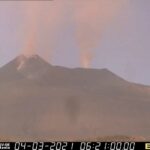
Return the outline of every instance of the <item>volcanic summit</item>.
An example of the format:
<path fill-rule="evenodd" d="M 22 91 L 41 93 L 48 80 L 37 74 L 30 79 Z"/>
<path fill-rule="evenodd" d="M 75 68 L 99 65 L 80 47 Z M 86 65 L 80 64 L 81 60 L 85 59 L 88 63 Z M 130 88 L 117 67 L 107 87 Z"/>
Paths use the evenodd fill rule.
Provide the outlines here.
<path fill-rule="evenodd" d="M 146 137 L 150 134 L 149 132 L 150 122 L 149 117 L 150 111 L 149 107 L 150 103 L 150 87 L 129 82 L 116 75 L 107 69 L 90 69 L 76 68 L 72 69 L 59 66 L 54 66 L 45 61 L 44 59 L 37 55 L 29 57 L 22 55 L 16 58 L 9 63 L 0 68 L 0 119 L 4 121 L 0 123 L 0 134 L 4 137 L 10 137 L 23 140 L 29 139 L 36 140 L 76 140 L 94 138 L 105 136 L 118 135 L 141 136 Z"/>

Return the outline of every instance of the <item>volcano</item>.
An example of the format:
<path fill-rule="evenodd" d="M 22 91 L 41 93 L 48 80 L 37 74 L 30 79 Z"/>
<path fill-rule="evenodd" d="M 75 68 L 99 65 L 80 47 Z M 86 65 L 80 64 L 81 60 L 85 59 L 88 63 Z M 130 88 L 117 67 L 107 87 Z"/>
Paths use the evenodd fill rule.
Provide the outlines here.
<path fill-rule="evenodd" d="M 70 140 L 93 139 L 104 136 L 126 135 L 127 136 L 139 136 L 148 137 L 150 134 L 150 121 L 149 117 L 150 111 L 149 107 L 150 105 L 150 87 L 129 82 L 118 76 L 107 69 L 90 69 L 76 68 L 72 69 L 59 66 L 54 66 L 45 61 L 44 59 L 37 55 L 33 55 L 29 57 L 22 55 L 16 58 L 9 63 L 0 68 L 0 117 L 1 121 L 0 126 L 0 136 L 10 139 L 27 140 Z"/>

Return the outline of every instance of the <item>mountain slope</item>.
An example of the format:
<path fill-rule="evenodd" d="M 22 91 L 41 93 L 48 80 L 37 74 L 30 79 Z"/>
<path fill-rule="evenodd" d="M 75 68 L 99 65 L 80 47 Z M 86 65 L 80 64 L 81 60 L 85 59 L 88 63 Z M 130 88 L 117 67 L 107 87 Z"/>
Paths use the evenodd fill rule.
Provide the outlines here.
<path fill-rule="evenodd" d="M 4 137 L 14 137 L 20 139 L 37 139 L 70 140 L 72 139 L 77 140 L 87 138 L 94 138 L 110 135 L 146 136 L 146 137 L 150 135 L 150 123 L 149 119 L 150 109 L 149 110 L 150 102 L 150 96 L 149 87 L 128 82 L 106 69 L 80 69 L 82 68 L 71 69 L 63 67 L 55 66 L 50 65 L 37 55 L 28 58 L 22 55 L 18 57 L 0 69 L 0 119 L 4 121 L 0 125 L 0 134 Z"/>

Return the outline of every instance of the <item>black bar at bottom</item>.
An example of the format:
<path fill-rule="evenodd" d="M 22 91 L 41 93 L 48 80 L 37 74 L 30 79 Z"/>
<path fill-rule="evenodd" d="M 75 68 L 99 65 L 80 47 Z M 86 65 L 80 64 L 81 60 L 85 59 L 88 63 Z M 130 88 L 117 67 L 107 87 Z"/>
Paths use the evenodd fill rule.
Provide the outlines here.
<path fill-rule="evenodd" d="M 2 149 L 5 150 L 41 150 L 150 150 L 150 142 L 0 142 L 0 150 Z"/>

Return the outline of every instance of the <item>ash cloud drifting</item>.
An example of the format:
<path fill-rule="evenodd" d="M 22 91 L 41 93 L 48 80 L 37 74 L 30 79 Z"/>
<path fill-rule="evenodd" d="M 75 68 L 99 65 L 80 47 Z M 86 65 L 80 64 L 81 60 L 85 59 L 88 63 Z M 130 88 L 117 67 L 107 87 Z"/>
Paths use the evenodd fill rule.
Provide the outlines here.
<path fill-rule="evenodd" d="M 24 41 L 23 55 L 24 53 L 27 57 L 28 56 L 32 55 L 36 53 L 37 35 L 38 29 L 38 15 L 40 12 L 40 7 L 38 5 L 34 6 L 32 1 L 31 4 L 26 6 L 25 9 L 25 14 L 26 30 L 27 30 Z"/>
<path fill-rule="evenodd" d="M 65 21 L 64 17 L 65 9 L 64 4 L 66 4 L 62 1 L 59 0 L 55 2 L 53 1 L 33 1 L 23 2 L 21 3 L 23 10 L 22 10 L 24 14 L 24 19 L 22 23 L 23 24 L 23 28 L 25 32 L 23 40 L 23 48 L 22 53 L 27 56 L 33 55 L 37 53 L 39 53 L 44 57 L 47 59 L 50 59 L 51 54 L 55 45 L 54 44 L 57 40 L 57 32 L 60 32 L 62 27 L 64 26 L 64 21 Z M 41 49 L 43 50 L 39 50 L 39 46 Z"/>
<path fill-rule="evenodd" d="M 26 55 L 31 55 L 38 52 L 38 46 L 40 45 L 43 49 L 39 51 L 45 58 L 49 59 L 51 57 L 53 50 L 57 44 L 58 37 L 59 33 L 63 28 L 67 27 L 67 20 L 71 20 L 74 22 L 75 34 L 74 35 L 80 50 L 80 62 L 82 67 L 86 68 L 90 67 L 92 61 L 94 57 L 94 49 L 98 47 L 101 41 L 102 35 L 105 30 L 110 24 L 113 18 L 119 14 L 120 8 L 126 5 L 128 1 L 120 0 L 72 0 L 74 1 L 66 0 L 58 0 L 54 1 L 44 2 L 31 1 L 24 3 L 25 21 L 26 34 L 24 40 L 24 44 L 23 53 Z M 69 15 L 66 14 L 69 13 Z"/>
<path fill-rule="evenodd" d="M 102 35 L 105 30 L 109 25 L 114 17 L 118 14 L 121 7 L 127 4 L 128 3 L 123 0 L 121 1 L 119 0 L 76 0 L 74 3 L 74 14 L 76 29 L 76 36 L 79 46 L 78 44 L 80 51 L 80 56 L 81 66 L 86 68 L 90 67 L 91 61 L 93 60 L 94 56 L 94 49 L 100 44 Z"/>

